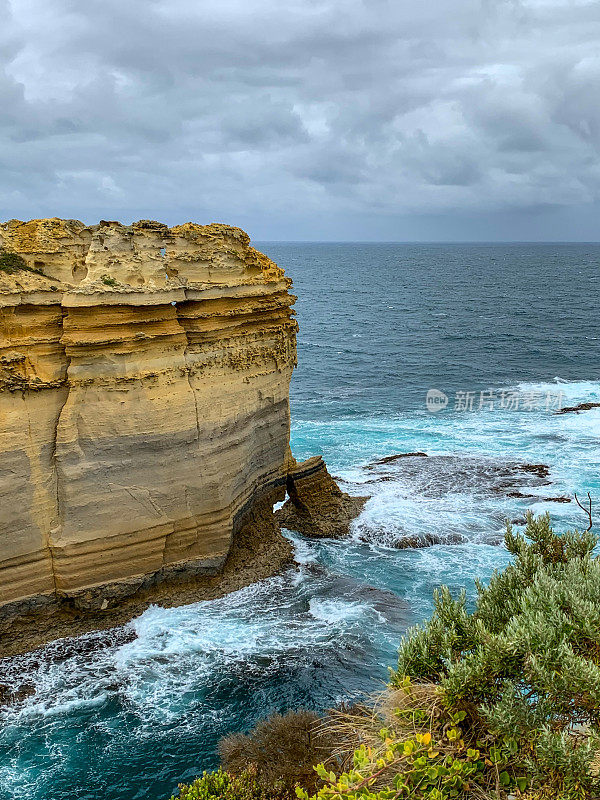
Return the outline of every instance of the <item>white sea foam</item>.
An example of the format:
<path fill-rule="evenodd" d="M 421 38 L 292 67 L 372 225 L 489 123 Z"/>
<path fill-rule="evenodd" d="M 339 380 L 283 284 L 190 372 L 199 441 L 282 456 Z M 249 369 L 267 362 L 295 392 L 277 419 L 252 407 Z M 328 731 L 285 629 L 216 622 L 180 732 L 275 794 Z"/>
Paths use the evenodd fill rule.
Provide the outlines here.
<path fill-rule="evenodd" d="M 331 680 L 330 700 L 347 696 L 349 675 L 359 674 L 362 686 L 393 660 L 401 631 L 431 613 L 431 593 L 441 582 L 474 595 L 474 578 L 487 576 L 510 557 L 500 543 L 505 518 L 521 519 L 526 509 L 549 511 L 560 528 L 582 521 L 574 503 L 554 504 L 543 498 L 599 488 L 600 410 L 564 415 L 506 412 L 429 415 L 426 410 L 412 414 L 294 423 L 294 433 L 308 453 L 324 452 L 330 471 L 341 478 L 343 488 L 355 494 L 371 494 L 347 541 L 309 540 L 290 532 L 298 568 L 220 599 L 173 609 L 151 607 L 120 633 L 84 636 L 71 651 L 68 643 L 14 661 L 15 669 L 0 679 L 12 685 L 32 684 L 37 693 L 0 712 L 3 724 L 0 745 L 12 754 L 0 767 L 0 789 L 13 799 L 45 795 L 29 773 L 33 753 L 42 752 L 48 781 L 73 754 L 73 744 L 64 735 L 65 726 L 73 726 L 73 737 L 106 736 L 107 747 L 125 748 L 130 735 L 138 742 L 175 741 L 178 734 L 189 739 L 201 731 L 225 730 L 240 713 L 240 703 L 256 704 L 257 714 L 288 685 L 303 699 L 303 680 L 313 693 Z M 543 485 L 535 477 L 524 473 L 517 489 L 531 498 L 511 498 L 493 490 L 495 468 L 520 462 L 549 464 L 551 484 Z M 600 398 L 600 383 L 557 381 L 518 385 L 519 391 L 562 391 L 569 404 Z M 405 538 L 443 533 L 463 542 L 398 550 Z M 400 460 L 381 469 L 364 469 L 378 457 L 416 451 L 427 451 L 429 459 Z M 136 637 L 126 642 L 128 630 Z"/>
<path fill-rule="evenodd" d="M 333 625 L 346 623 L 350 620 L 355 620 L 364 619 L 368 612 L 374 613 L 373 608 L 363 603 L 348 601 L 341 599 L 328 599 L 310 598 L 309 607 L 310 612 L 314 618 L 329 625 Z M 384 621 L 383 615 L 375 612 L 380 621 Z"/>
<path fill-rule="evenodd" d="M 522 382 L 517 384 L 515 388 L 521 392 L 530 392 L 553 393 L 561 392 L 564 398 L 570 401 L 582 402 L 589 401 L 600 401 L 600 382 L 596 381 L 573 381 L 565 380 L 557 375 L 552 381 L 542 382 Z"/>
<path fill-rule="evenodd" d="M 354 538 L 392 548 L 408 537 L 431 536 L 465 537 L 471 541 L 493 541 L 502 536 L 505 518 L 522 518 L 527 507 L 537 513 L 549 511 L 559 526 L 573 525 L 580 521 L 575 504 L 548 502 L 545 497 L 570 495 L 596 488 L 600 492 L 600 408 L 577 414 L 557 415 L 542 409 L 532 412 L 497 409 L 493 412 L 444 413 L 433 417 L 424 410 L 404 415 L 352 418 L 313 423 L 305 421 L 294 425 L 293 432 L 307 449 L 323 442 L 329 469 L 342 479 L 344 489 L 350 493 L 372 495 L 352 529 Z M 485 475 L 480 480 L 481 492 L 466 475 L 462 485 L 455 485 L 455 477 L 448 475 L 449 484 L 444 491 L 444 474 L 433 474 L 431 486 L 408 474 L 402 461 L 385 468 L 385 482 L 374 482 L 378 471 L 366 471 L 363 466 L 382 456 L 423 450 L 431 456 L 462 456 L 474 466 L 477 458 L 490 460 L 491 464 L 544 463 L 550 467 L 550 483 L 542 487 L 537 479 L 524 474 L 514 490 L 533 497 L 521 499 L 498 492 L 485 492 Z M 507 388 L 520 392 L 562 393 L 564 405 L 600 401 L 600 381 L 565 381 L 558 377 L 546 382 L 523 382 Z M 422 461 L 422 471 L 426 473 L 431 464 Z M 439 492 L 432 491 L 437 480 Z"/>
<path fill-rule="evenodd" d="M 365 616 L 380 619 L 380 614 L 368 603 L 334 597 L 317 597 L 320 590 L 333 591 L 328 575 L 299 577 L 296 570 L 239 591 L 223 598 L 170 609 L 152 606 L 129 625 L 136 635 L 132 641 L 68 656 L 57 663 L 46 661 L 43 653 L 23 658 L 17 681 L 31 682 L 36 688 L 36 695 L 2 712 L 5 722 L 20 725 L 34 716 L 41 717 L 64 717 L 76 711 L 87 714 L 104 705 L 113 695 L 139 718 L 140 728 L 158 724 L 163 725 L 184 717 L 189 704 L 188 695 L 202 693 L 203 687 L 239 670 L 251 673 L 256 667 L 266 676 L 270 669 L 278 669 L 282 661 L 303 659 L 302 653 L 344 649 L 345 637 L 360 639 Z"/>
<path fill-rule="evenodd" d="M 303 565 L 315 564 L 318 560 L 316 549 L 314 543 L 297 534 L 292 531 L 284 531 L 292 543 L 294 548 L 294 559 L 298 564 Z"/>

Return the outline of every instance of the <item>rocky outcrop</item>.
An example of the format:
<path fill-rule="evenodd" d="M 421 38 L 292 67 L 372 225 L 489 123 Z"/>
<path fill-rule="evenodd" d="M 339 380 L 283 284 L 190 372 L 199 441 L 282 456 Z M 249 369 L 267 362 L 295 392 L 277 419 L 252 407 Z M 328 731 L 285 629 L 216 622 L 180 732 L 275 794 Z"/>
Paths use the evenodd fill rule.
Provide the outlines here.
<path fill-rule="evenodd" d="M 348 535 L 351 521 L 357 517 L 368 498 L 353 496 L 343 493 L 329 473 L 323 460 L 319 455 L 295 466 L 288 471 L 286 485 L 288 498 L 284 504 L 274 515 L 281 526 L 311 537 L 343 538 Z"/>
<path fill-rule="evenodd" d="M 0 270 L 0 615 L 63 600 L 75 607 L 100 610 L 180 575 L 213 575 L 221 570 L 236 537 L 265 501 L 269 509 L 284 496 L 288 470 L 293 463 L 289 450 L 289 382 L 297 356 L 290 281 L 279 267 L 250 246 L 248 236 L 239 229 L 217 224 L 203 226 L 190 223 L 172 228 L 145 220 L 126 227 L 113 221 L 87 227 L 79 221 L 52 219 L 0 224 L 0 248 L 23 257 L 23 268 Z"/>
<path fill-rule="evenodd" d="M 558 414 L 575 413 L 579 413 L 583 411 L 591 410 L 600 407 L 600 402 L 583 402 L 574 406 L 566 406 L 553 413 Z"/>

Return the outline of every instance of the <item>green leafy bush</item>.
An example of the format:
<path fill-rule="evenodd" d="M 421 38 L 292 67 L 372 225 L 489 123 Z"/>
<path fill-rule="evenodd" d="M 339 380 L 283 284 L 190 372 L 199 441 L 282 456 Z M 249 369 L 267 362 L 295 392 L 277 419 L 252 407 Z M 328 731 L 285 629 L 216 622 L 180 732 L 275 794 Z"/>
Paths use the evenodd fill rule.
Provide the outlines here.
<path fill-rule="evenodd" d="M 426 626 L 409 632 L 401 647 L 396 683 L 406 674 L 415 679 L 439 680 L 450 706 L 465 708 L 475 721 L 481 717 L 499 733 L 513 736 L 517 731 L 524 735 L 547 728 L 557 733 L 577 725 L 597 730 L 600 723 L 600 560 L 592 555 L 598 540 L 592 533 L 569 532 L 560 538 L 552 531 L 548 514 L 537 519 L 529 514 L 525 537 L 514 534 L 509 525 L 505 544 L 516 559 L 503 572 L 494 574 L 488 587 L 479 585 L 476 610 L 472 615 L 466 611 L 464 594 L 456 601 L 445 588 L 436 593 L 434 614 Z"/>
<path fill-rule="evenodd" d="M 177 797 L 173 796 L 170 800 L 291 800 L 292 794 L 282 786 L 273 786 L 267 789 L 257 780 L 256 774 L 251 771 L 244 772 L 238 776 L 234 776 L 220 769 L 215 772 L 206 772 L 191 784 L 187 785 L 180 785 Z"/>
<path fill-rule="evenodd" d="M 548 515 L 536 519 L 529 514 L 525 536 L 515 534 L 509 524 L 505 542 L 515 561 L 503 571 L 495 573 L 487 587 L 479 585 L 475 610 L 469 614 L 464 593 L 456 600 L 445 587 L 436 592 L 434 613 L 426 625 L 409 630 L 400 647 L 398 670 L 393 674 L 388 700 L 395 705 L 392 724 L 380 730 L 377 739 L 355 750 L 353 768 L 340 775 L 320 764 L 317 769 L 324 785 L 315 795 L 316 800 L 368 800 L 482 798 L 526 797 L 530 799 L 583 800 L 600 797 L 600 560 L 592 554 L 598 540 L 592 533 L 569 532 L 559 537 L 553 532 Z M 309 794 L 300 788 L 297 795 L 307 800 Z"/>
<path fill-rule="evenodd" d="M 103 284 L 114 288 L 119 286 L 118 280 L 107 274 L 101 275 L 101 280 Z"/>
<path fill-rule="evenodd" d="M 570 532 L 558 537 L 551 528 L 549 516 L 528 516 L 525 536 L 517 535 L 508 525 L 505 542 L 515 559 L 504 571 L 495 573 L 487 587 L 479 584 L 475 609 L 468 611 L 464 593 L 455 600 L 445 586 L 435 593 L 435 612 L 425 625 L 412 628 L 402 640 L 397 671 L 392 674 L 391 685 L 372 708 L 339 712 L 331 712 L 326 750 L 331 755 L 315 767 L 321 788 L 312 788 L 292 754 L 303 736 L 294 741 L 294 726 L 276 720 L 271 730 L 229 739 L 221 754 L 233 769 L 246 768 L 237 778 L 222 772 L 206 775 L 186 790 L 201 791 L 205 794 L 182 794 L 182 800 L 218 797 L 228 800 L 284 800 L 294 779 L 300 800 L 361 800 L 509 800 L 598 800 L 600 796 L 600 559 L 593 554 L 599 539 L 591 533 Z M 344 748 L 350 753 L 349 765 L 343 757 Z"/>

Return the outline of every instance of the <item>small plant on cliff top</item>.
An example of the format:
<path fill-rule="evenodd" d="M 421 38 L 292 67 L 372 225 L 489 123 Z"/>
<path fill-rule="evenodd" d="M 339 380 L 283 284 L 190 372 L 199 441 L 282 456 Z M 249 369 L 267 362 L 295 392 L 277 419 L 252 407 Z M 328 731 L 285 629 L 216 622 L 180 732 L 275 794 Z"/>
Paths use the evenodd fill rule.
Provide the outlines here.
<path fill-rule="evenodd" d="M 101 279 L 102 283 L 106 285 L 115 288 L 113 287 L 118 287 L 119 284 L 117 280 L 109 275 L 105 274 L 100 277 L 102 278 Z"/>
<path fill-rule="evenodd" d="M 0 271 L 1 271 L 7 274 L 13 274 L 20 271 L 26 271 L 42 275 L 44 273 L 40 270 L 29 267 L 24 258 L 17 253 L 8 250 L 2 247 L 0 250 Z"/>
<path fill-rule="evenodd" d="M 265 788 L 257 779 L 255 774 L 251 771 L 246 771 L 236 777 L 220 769 L 215 772 L 206 772 L 191 784 L 179 786 L 179 796 L 173 796 L 170 800 L 292 800 L 293 795 L 282 785 Z"/>

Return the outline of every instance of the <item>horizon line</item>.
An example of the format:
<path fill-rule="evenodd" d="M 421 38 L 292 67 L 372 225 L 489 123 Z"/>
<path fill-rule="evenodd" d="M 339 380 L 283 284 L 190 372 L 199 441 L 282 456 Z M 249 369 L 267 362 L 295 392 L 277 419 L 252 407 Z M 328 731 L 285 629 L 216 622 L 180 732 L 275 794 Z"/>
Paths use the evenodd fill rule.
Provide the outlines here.
<path fill-rule="evenodd" d="M 330 240 L 316 239 L 280 239 L 252 238 L 252 242 L 258 243 L 287 244 L 475 244 L 518 244 L 541 245 L 566 244 L 599 245 L 600 240 L 475 240 L 388 240 L 362 239 L 356 240 L 334 239 Z"/>

